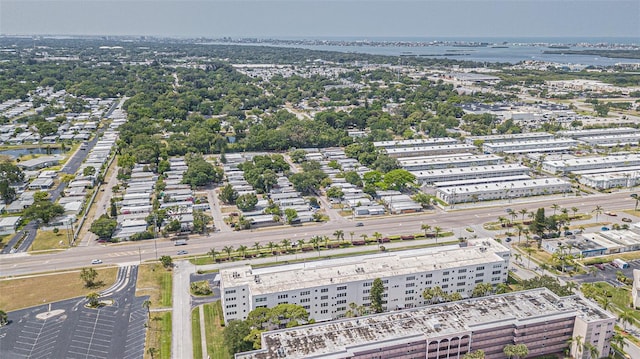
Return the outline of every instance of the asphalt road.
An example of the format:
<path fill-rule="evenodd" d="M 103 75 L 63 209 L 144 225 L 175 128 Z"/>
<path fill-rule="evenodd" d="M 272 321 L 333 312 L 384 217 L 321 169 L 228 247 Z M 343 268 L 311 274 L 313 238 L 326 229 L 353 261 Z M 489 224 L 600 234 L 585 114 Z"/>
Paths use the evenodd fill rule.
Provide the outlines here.
<path fill-rule="evenodd" d="M 581 213 L 589 213 L 598 205 L 607 210 L 620 212 L 625 209 L 633 208 L 635 201 L 629 197 L 630 191 L 611 194 L 598 194 L 589 196 L 557 198 L 521 204 L 507 203 L 498 206 L 472 208 L 427 214 L 404 215 L 360 220 L 365 225 L 357 228 L 353 222 L 331 222 L 294 227 L 279 227 L 248 231 L 212 233 L 208 236 L 192 236 L 187 247 L 177 248 L 168 240 L 160 238 L 157 242 L 157 255 L 176 255 L 177 249 L 188 249 L 190 254 L 204 254 L 212 248 L 220 250 L 225 246 L 237 247 L 243 245 L 250 247 L 256 242 L 266 245 L 270 241 L 278 243 L 284 238 L 307 240 L 316 235 L 333 237 L 332 233 L 339 229 L 344 231 L 346 240 L 350 239 L 350 232 L 354 232 L 354 238 L 358 238 L 362 234 L 372 235 L 376 231 L 384 236 L 391 235 L 423 232 L 420 228 L 422 224 L 438 226 L 444 230 L 453 230 L 455 237 L 468 235 L 464 228 L 472 226 L 476 227 L 505 215 L 505 209 L 510 208 L 516 211 L 522 208 L 533 210 L 540 207 L 550 208 L 551 204 L 558 204 L 564 207 L 578 207 Z M 76 247 L 60 253 L 52 254 L 31 255 L 20 253 L 3 256 L 0 262 L 0 276 L 11 276 L 48 271 L 74 268 L 87 265 L 92 258 L 100 258 L 107 264 L 134 264 L 140 261 L 156 259 L 153 239 L 144 241 L 104 246 Z M 600 215 L 599 221 L 609 221 L 612 217 Z"/>

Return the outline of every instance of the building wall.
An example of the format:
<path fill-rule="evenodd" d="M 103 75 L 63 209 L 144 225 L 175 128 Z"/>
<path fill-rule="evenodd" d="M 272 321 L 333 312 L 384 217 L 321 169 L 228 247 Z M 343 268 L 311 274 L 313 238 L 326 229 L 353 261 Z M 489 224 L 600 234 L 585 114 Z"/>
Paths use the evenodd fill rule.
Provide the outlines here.
<path fill-rule="evenodd" d="M 225 322 L 236 319 L 244 320 L 250 311 L 259 307 L 274 307 L 279 304 L 287 303 L 302 305 L 309 313 L 311 318 L 319 322 L 344 317 L 349 309 L 349 303 L 367 306 L 371 303 L 369 295 L 374 278 L 340 284 L 328 283 L 302 289 L 280 291 L 259 295 L 251 293 L 249 287 L 226 287 L 224 281 L 221 281 L 221 293 Z M 463 266 L 452 269 L 436 269 L 432 271 L 416 273 L 411 275 L 380 276 L 385 286 L 383 298 L 386 303 L 384 307 L 385 311 L 428 305 L 421 296 L 424 289 L 439 286 L 447 293 L 459 292 L 463 297 L 470 297 L 473 290 L 479 283 L 489 283 L 495 285 L 507 281 L 509 254 L 504 252 L 503 260 L 491 255 L 484 264 Z"/>

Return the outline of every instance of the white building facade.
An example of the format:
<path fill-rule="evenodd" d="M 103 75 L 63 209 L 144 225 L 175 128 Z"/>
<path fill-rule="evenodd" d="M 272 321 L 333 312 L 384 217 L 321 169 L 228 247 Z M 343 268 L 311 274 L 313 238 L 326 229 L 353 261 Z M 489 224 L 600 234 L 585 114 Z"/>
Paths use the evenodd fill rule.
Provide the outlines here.
<path fill-rule="evenodd" d="M 381 278 L 385 287 L 383 298 L 385 311 L 416 307 L 426 305 L 421 293 L 427 288 L 440 287 L 446 293 L 459 293 L 463 297 L 470 297 L 473 290 L 480 283 L 500 284 L 507 280 L 510 251 L 493 239 L 472 239 L 464 246 L 455 245 L 345 258 L 256 269 L 248 265 L 220 270 L 220 288 L 225 322 L 232 320 L 244 320 L 251 310 L 261 307 L 273 307 L 279 304 L 298 304 L 304 307 L 315 321 L 325 321 L 344 317 L 351 303 L 367 307 L 371 304 L 370 292 L 374 278 Z"/>

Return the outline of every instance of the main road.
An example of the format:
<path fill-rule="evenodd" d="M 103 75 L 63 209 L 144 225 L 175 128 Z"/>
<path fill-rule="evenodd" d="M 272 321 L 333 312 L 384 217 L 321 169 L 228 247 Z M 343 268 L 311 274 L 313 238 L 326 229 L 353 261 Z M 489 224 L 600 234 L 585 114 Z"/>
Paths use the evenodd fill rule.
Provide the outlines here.
<path fill-rule="evenodd" d="M 188 249 L 191 254 L 205 253 L 214 247 L 220 252 L 224 246 L 236 247 L 243 245 L 251 248 L 255 242 L 260 242 L 263 247 L 270 241 L 278 243 L 285 238 L 292 240 L 302 239 L 307 240 L 316 235 L 332 237 L 334 231 L 343 229 L 346 240 L 350 238 L 350 233 L 354 231 L 354 238 L 358 238 L 362 233 L 370 236 L 375 232 L 380 232 L 383 236 L 412 233 L 421 233 L 421 224 L 437 226 L 446 231 L 454 230 L 454 236 L 468 235 L 464 228 L 494 221 L 500 216 L 506 216 L 505 210 L 507 207 L 517 211 L 523 208 L 531 211 L 544 206 L 550 214 L 550 205 L 557 204 L 565 208 L 578 207 L 581 213 L 591 213 L 597 205 L 608 211 L 617 211 L 633 208 L 636 202 L 629 197 L 630 191 L 610 194 L 600 194 L 578 197 L 568 197 L 547 199 L 524 203 L 512 203 L 489 207 L 478 207 L 452 210 L 444 212 L 391 216 L 363 221 L 365 226 L 357 227 L 352 221 L 344 220 L 294 227 L 279 227 L 247 231 L 212 233 L 208 236 L 192 236 L 187 247 L 174 247 L 171 241 L 165 239 L 149 240 L 99 246 L 77 247 L 59 253 L 33 255 L 25 253 L 9 254 L 0 256 L 0 276 L 14 276 L 40 272 L 65 270 L 89 265 L 92 258 L 101 259 L 106 264 L 131 264 L 154 259 L 162 255 L 175 255 L 178 249 Z M 600 222 L 607 217 L 600 215 Z"/>

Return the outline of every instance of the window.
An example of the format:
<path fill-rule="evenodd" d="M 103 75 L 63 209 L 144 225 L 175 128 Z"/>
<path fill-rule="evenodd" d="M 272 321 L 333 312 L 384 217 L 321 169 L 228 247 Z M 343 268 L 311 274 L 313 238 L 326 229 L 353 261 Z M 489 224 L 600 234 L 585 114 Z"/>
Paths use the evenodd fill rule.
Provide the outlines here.
<path fill-rule="evenodd" d="M 494 263 L 493 268 L 502 268 L 502 264 L 495 264 Z"/>
<path fill-rule="evenodd" d="M 462 280 L 466 279 L 466 276 L 458 276 L 458 280 Z"/>
<path fill-rule="evenodd" d="M 480 273 L 476 273 L 476 277 L 483 277 L 484 275 L 484 273 L 482 272 L 478 272 Z"/>
<path fill-rule="evenodd" d="M 409 281 L 415 280 L 415 276 L 410 276 L 406 277 L 406 280 Z"/>
<path fill-rule="evenodd" d="M 449 285 L 447 284 L 445 284 L 440 287 L 444 289 L 447 288 L 448 288 Z"/>
<path fill-rule="evenodd" d="M 412 289 L 410 290 L 405 291 L 405 294 L 414 294 L 415 292 L 416 291 Z"/>
<path fill-rule="evenodd" d="M 342 304 L 346 304 L 347 301 L 345 300 L 338 300 L 336 303 L 337 305 Z"/>
<path fill-rule="evenodd" d="M 475 269 L 478 271 L 483 270 L 486 268 L 484 266 L 480 266 Z"/>
<path fill-rule="evenodd" d="M 428 275 L 427 273 L 425 277 L 427 278 L 431 278 L 432 276 L 432 275 L 430 272 Z"/>
<path fill-rule="evenodd" d="M 475 283 L 482 283 L 483 281 L 483 279 L 477 279 L 476 278 Z"/>
<path fill-rule="evenodd" d="M 319 299 L 323 300 L 327 300 L 328 299 L 328 295 L 324 295 Z"/>
<path fill-rule="evenodd" d="M 372 286 L 372 282 L 367 282 L 363 283 L 364 288 L 365 287 L 369 287 Z"/>
<path fill-rule="evenodd" d="M 225 300 L 229 301 L 235 301 L 236 299 L 236 297 L 230 297 Z"/>
<path fill-rule="evenodd" d="M 236 293 L 236 290 L 234 289 L 230 289 L 232 290 L 225 290 L 225 294 L 231 294 Z"/>
<path fill-rule="evenodd" d="M 310 308 L 310 306 L 308 305 L 304 305 L 303 308 L 308 311 Z"/>
<path fill-rule="evenodd" d="M 449 278 L 444 278 L 443 277 L 442 282 L 448 282 L 449 280 Z"/>
<path fill-rule="evenodd" d="M 347 286 L 341 286 L 337 287 L 338 292 L 339 291 L 348 289 L 347 288 Z"/>
<path fill-rule="evenodd" d="M 306 303 L 310 302 L 310 298 L 302 298 L 301 300 L 300 298 L 300 303 Z"/>
<path fill-rule="evenodd" d="M 236 306 L 236 304 L 232 304 L 230 305 L 226 305 L 227 310 L 228 309 L 237 307 Z"/>
<path fill-rule="evenodd" d="M 501 274 L 502 271 L 498 270 L 499 271 L 493 271 L 492 273 L 493 275 L 500 274 Z"/>
<path fill-rule="evenodd" d="M 466 282 L 458 282 L 457 285 L 458 287 L 463 286 L 467 285 L 466 284 Z"/>
<path fill-rule="evenodd" d="M 255 301 L 257 303 L 263 302 L 267 301 L 267 298 L 266 297 L 262 297 L 260 298 L 256 298 Z"/>
<path fill-rule="evenodd" d="M 363 296 L 363 301 L 367 301 L 371 299 L 370 298 L 369 296 L 365 296 L 364 298 Z"/>
<path fill-rule="evenodd" d="M 462 293 L 466 290 L 462 289 L 458 289 L 457 291 L 458 293 Z"/>
<path fill-rule="evenodd" d="M 407 283 L 406 286 L 407 288 L 414 287 L 415 287 L 415 283 Z"/>
<path fill-rule="evenodd" d="M 288 304 L 288 302 L 284 301 L 282 302 L 278 302 L 278 305 L 283 304 Z"/>
<path fill-rule="evenodd" d="M 347 295 L 347 293 L 339 293 L 335 296 L 338 297 L 346 297 Z"/>
<path fill-rule="evenodd" d="M 370 289 L 365 289 L 367 290 L 363 290 L 363 294 L 365 294 L 370 293 Z"/>
<path fill-rule="evenodd" d="M 321 310 L 320 313 L 323 314 L 327 314 L 328 312 L 328 310 L 324 309 L 326 310 Z"/>
<path fill-rule="evenodd" d="M 300 296 L 310 295 L 310 291 L 302 291 L 301 293 L 300 291 Z"/>
<path fill-rule="evenodd" d="M 339 307 L 335 309 L 337 310 L 335 311 L 346 311 L 346 307 Z"/>
<path fill-rule="evenodd" d="M 413 301 L 414 299 L 414 297 L 405 297 L 405 301 Z"/>
<path fill-rule="evenodd" d="M 466 273 L 467 271 L 467 269 L 460 269 L 459 268 L 458 273 Z"/>
<path fill-rule="evenodd" d="M 388 284 L 389 281 L 386 279 L 381 281 L 384 283 L 382 284 Z"/>
<path fill-rule="evenodd" d="M 445 271 L 444 270 L 443 275 L 449 275 L 450 272 L 449 271 Z"/>
<path fill-rule="evenodd" d="M 235 315 L 238 313 L 235 311 L 231 311 L 233 312 L 227 312 L 227 316 Z"/>
<path fill-rule="evenodd" d="M 321 303 L 321 307 L 328 307 L 328 303 Z"/>
<path fill-rule="evenodd" d="M 328 288 L 323 288 L 322 290 L 321 288 L 321 293 L 327 293 L 328 292 Z"/>
<path fill-rule="evenodd" d="M 432 281 L 430 280 L 428 281 L 427 282 L 426 280 L 425 285 L 431 285 L 432 283 Z"/>
<path fill-rule="evenodd" d="M 288 294 L 282 294 L 278 295 L 277 299 L 284 299 L 288 298 Z"/>

